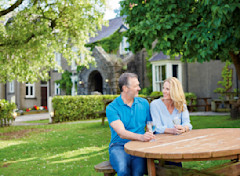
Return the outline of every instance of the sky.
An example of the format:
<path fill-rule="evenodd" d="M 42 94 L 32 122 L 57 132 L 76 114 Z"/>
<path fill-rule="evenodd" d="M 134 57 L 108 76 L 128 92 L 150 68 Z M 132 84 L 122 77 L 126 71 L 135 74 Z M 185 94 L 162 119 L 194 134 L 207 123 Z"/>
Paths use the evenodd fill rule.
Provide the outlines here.
<path fill-rule="evenodd" d="M 108 20 L 109 19 L 115 18 L 116 15 L 113 10 L 116 9 L 118 9 L 120 6 L 119 2 L 121 1 L 119 0 L 107 0 L 107 5 L 109 6 L 105 14 L 104 19 Z"/>

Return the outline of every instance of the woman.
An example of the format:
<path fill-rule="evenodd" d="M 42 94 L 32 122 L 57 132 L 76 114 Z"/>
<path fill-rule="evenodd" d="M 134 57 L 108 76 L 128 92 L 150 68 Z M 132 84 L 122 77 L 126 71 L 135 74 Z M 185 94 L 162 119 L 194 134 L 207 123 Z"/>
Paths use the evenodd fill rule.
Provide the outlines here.
<path fill-rule="evenodd" d="M 156 133 L 182 134 L 183 133 L 188 131 L 192 129 L 192 125 L 190 123 L 189 113 L 187 109 L 185 96 L 183 90 L 182 86 L 180 82 L 177 78 L 174 77 L 170 77 L 164 81 L 163 90 L 163 98 L 158 99 L 151 102 L 150 107 L 151 114 L 153 122 L 156 124 Z"/>
<path fill-rule="evenodd" d="M 156 126 L 156 133 L 164 133 L 177 134 L 181 134 L 188 131 L 192 129 L 192 125 L 190 123 L 189 113 L 187 109 L 185 97 L 182 86 L 180 82 L 177 78 L 173 77 L 169 78 L 164 81 L 163 90 L 163 98 L 160 98 L 151 102 L 150 106 L 150 110 L 153 122 Z M 180 162 L 178 163 L 169 161 L 165 161 L 165 165 L 176 165 L 174 166 L 182 167 L 182 163 Z"/>

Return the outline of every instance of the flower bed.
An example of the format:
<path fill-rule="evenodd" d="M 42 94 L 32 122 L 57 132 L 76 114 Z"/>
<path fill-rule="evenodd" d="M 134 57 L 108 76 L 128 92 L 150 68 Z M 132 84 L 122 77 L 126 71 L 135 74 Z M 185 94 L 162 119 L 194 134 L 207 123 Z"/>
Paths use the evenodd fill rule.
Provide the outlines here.
<path fill-rule="evenodd" d="M 31 114 L 44 113 L 48 112 L 47 106 L 38 106 L 34 105 L 32 108 L 28 108 L 21 110 L 17 110 L 16 112 L 18 116 L 21 115 Z"/>

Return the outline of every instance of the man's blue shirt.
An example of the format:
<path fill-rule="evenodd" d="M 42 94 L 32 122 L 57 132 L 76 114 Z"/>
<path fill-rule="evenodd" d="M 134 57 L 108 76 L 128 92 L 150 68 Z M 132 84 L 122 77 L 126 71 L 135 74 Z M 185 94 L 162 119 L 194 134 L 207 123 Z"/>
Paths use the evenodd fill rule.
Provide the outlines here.
<path fill-rule="evenodd" d="M 146 122 L 151 120 L 149 105 L 148 101 L 145 99 L 139 97 L 135 97 L 133 103 L 131 107 L 124 103 L 120 94 L 120 96 L 116 98 L 113 102 L 108 105 L 106 109 L 106 116 L 107 116 L 111 132 L 111 140 L 110 145 L 113 143 L 126 143 L 130 141 L 131 140 L 120 138 L 114 130 L 110 125 L 110 123 L 117 120 L 121 120 L 124 125 L 125 129 L 131 132 L 140 134 L 144 134 L 145 130 Z"/>

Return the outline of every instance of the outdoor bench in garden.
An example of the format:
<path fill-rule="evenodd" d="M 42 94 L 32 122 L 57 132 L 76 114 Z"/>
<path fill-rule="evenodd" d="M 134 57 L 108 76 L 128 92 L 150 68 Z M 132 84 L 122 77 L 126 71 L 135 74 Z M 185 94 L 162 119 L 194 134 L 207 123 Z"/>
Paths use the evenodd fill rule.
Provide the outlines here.
<path fill-rule="evenodd" d="M 104 174 L 104 176 L 113 176 L 117 173 L 116 172 L 112 167 L 109 161 L 105 161 L 103 162 L 98 164 L 94 166 L 94 169 L 98 172 L 103 172 Z"/>
<path fill-rule="evenodd" d="M 194 109 L 195 108 L 200 107 L 204 107 L 205 111 L 211 111 L 211 103 L 208 102 L 209 98 L 211 101 L 211 98 L 209 97 L 205 97 L 203 98 L 197 98 L 197 102 L 202 101 L 202 102 L 201 104 L 197 103 L 195 106 L 193 103 L 194 99 L 191 99 L 189 105 L 188 104 L 188 109 L 191 113 Z"/>
<path fill-rule="evenodd" d="M 106 109 L 107 105 L 113 101 L 113 99 L 105 99 L 107 100 L 103 100 L 104 104 L 104 110 L 102 111 L 98 111 L 97 114 L 100 115 L 98 116 L 102 118 L 102 125 L 104 125 L 106 114 Z"/>

